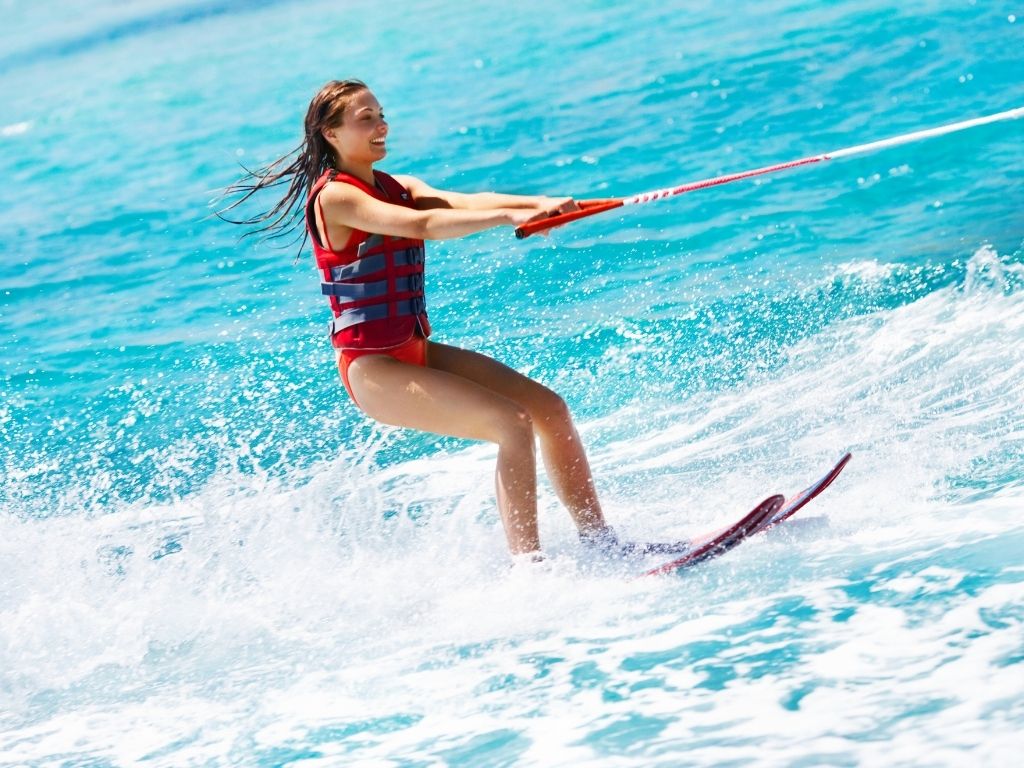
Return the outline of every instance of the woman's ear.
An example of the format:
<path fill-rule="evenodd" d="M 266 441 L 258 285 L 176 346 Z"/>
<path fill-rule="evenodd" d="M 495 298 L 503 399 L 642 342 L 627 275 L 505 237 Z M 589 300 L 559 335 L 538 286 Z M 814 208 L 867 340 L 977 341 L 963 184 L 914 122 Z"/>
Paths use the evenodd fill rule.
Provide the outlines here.
<path fill-rule="evenodd" d="M 324 138 L 329 142 L 335 139 L 335 132 L 333 128 L 325 127 L 321 129 L 321 133 Z"/>

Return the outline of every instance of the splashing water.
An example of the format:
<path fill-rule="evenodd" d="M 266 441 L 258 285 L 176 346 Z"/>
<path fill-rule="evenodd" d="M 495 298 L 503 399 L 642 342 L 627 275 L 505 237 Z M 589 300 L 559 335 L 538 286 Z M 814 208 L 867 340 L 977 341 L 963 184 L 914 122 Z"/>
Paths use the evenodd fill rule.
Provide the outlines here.
<path fill-rule="evenodd" d="M 797 492 L 848 449 L 855 457 L 836 484 L 788 524 L 680 577 L 633 580 L 641 565 L 589 559 L 549 487 L 541 486 L 542 567 L 511 566 L 493 501 L 494 448 L 371 425 L 343 398 L 321 331 L 324 310 L 310 269 L 205 219 L 210 192 L 231 182 L 236 157 L 258 165 L 293 147 L 307 98 L 329 76 L 371 78 L 392 119 L 390 171 L 412 172 L 441 187 L 605 196 L 738 169 L 737 156 L 771 161 L 1003 109 L 1019 78 L 1008 7 L 842 2 L 817 9 L 781 0 L 737 14 L 709 2 L 680 10 L 597 3 L 568 10 L 527 3 L 521 10 L 428 2 L 414 4 L 222 3 L 200 10 L 163 0 L 138 6 L 12 8 L 1 65 L 0 172 L 0 498 L 0 765 L 88 765 L 823 765 L 1016 764 L 1023 724 L 1024 410 L 1018 393 L 1024 376 L 1019 122 L 755 185 L 726 187 L 516 244 L 506 232 L 431 245 L 428 296 L 438 339 L 490 353 L 558 390 L 577 413 L 608 519 L 629 538 L 672 539 L 717 527 L 772 492 Z M 388 49 L 389 67 L 362 71 Z"/>

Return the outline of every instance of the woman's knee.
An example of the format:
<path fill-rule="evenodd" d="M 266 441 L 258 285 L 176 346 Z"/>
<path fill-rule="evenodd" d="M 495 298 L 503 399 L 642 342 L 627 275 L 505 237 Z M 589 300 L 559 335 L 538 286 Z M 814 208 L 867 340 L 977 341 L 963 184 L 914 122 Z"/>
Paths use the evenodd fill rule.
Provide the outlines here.
<path fill-rule="evenodd" d="M 529 441 L 532 446 L 534 438 L 534 427 L 533 418 L 528 409 L 512 400 L 507 400 L 499 412 L 493 423 L 496 429 L 495 442 L 502 443 Z"/>
<path fill-rule="evenodd" d="M 539 384 L 538 390 L 533 397 L 532 417 L 539 429 L 550 429 L 559 430 L 563 425 L 570 424 L 572 420 L 571 413 L 567 404 L 563 398 L 555 392 Z"/>

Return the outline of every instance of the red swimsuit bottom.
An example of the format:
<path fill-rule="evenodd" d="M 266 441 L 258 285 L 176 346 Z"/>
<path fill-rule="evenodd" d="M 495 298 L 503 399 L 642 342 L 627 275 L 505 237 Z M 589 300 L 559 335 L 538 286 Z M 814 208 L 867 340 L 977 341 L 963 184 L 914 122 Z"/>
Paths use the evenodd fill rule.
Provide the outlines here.
<path fill-rule="evenodd" d="M 398 345 L 385 348 L 339 348 L 338 365 L 340 374 L 345 387 L 353 401 L 358 405 L 358 402 L 351 388 L 348 376 L 348 369 L 352 362 L 361 357 L 369 355 L 384 355 L 402 362 L 423 367 L 427 366 L 427 339 L 417 331 L 409 340 Z"/>

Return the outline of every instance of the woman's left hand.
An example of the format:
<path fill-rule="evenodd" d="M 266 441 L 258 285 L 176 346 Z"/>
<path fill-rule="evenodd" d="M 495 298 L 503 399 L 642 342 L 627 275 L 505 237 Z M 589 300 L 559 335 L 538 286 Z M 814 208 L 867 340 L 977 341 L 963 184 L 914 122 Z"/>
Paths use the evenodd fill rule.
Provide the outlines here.
<path fill-rule="evenodd" d="M 542 206 L 549 216 L 567 213 L 580 210 L 580 208 L 576 201 L 571 197 L 563 198 L 552 198 L 543 198 Z"/>
<path fill-rule="evenodd" d="M 564 198 L 545 197 L 540 199 L 538 203 L 538 213 L 530 221 L 536 221 L 562 214 L 580 210 L 580 207 L 572 197 Z M 548 236 L 552 230 L 558 226 L 543 230 L 537 233 L 542 236 Z"/>

